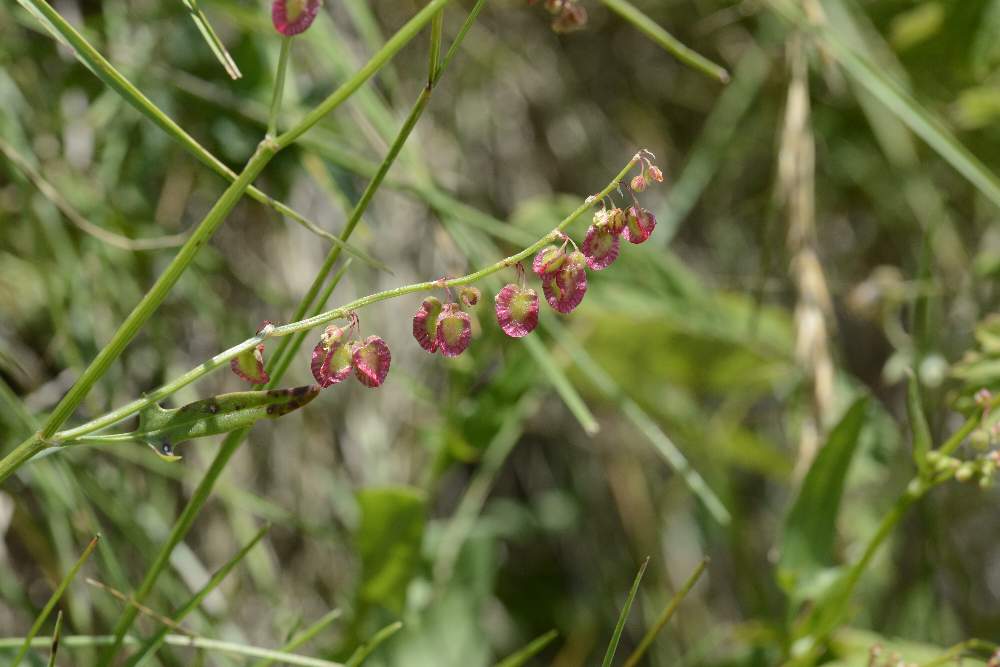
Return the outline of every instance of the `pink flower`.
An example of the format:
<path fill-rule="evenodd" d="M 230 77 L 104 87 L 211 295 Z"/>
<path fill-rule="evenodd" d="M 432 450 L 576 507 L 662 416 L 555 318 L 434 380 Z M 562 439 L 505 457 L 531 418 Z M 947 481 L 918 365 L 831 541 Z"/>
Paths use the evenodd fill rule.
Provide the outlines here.
<path fill-rule="evenodd" d="M 515 338 L 524 337 L 535 329 L 538 323 L 538 298 L 536 292 L 529 288 L 521 288 L 514 284 L 508 284 L 495 296 L 495 309 L 498 323 L 506 335 Z"/>
<path fill-rule="evenodd" d="M 444 306 L 437 320 L 436 344 L 438 349 L 445 357 L 457 357 L 466 350 L 471 340 L 471 320 L 468 314 L 461 310 L 457 303 L 449 303 Z"/>
<path fill-rule="evenodd" d="M 587 265 L 594 270 L 603 270 L 612 264 L 618 257 L 620 245 L 618 237 L 612 233 L 607 225 L 593 225 L 589 228 L 581 249 L 586 258 Z"/>
<path fill-rule="evenodd" d="M 351 353 L 343 342 L 344 330 L 338 327 L 330 325 L 324 332 L 319 342 L 313 350 L 311 360 L 311 371 L 319 386 L 323 388 L 342 382 L 350 374 L 352 367 Z"/>
<path fill-rule="evenodd" d="M 641 193 L 645 190 L 647 186 L 647 182 L 643 174 L 639 174 L 632 178 L 630 185 L 631 189 L 635 192 Z"/>
<path fill-rule="evenodd" d="M 370 388 L 378 387 L 383 383 L 389 371 L 391 363 L 391 353 L 385 341 L 379 337 L 374 335 L 369 337 L 362 343 L 355 342 L 351 345 L 352 353 L 352 360 L 356 377 L 362 384 Z"/>
<path fill-rule="evenodd" d="M 623 233 L 624 238 L 634 244 L 641 244 L 649 238 L 656 226 L 656 220 L 654 215 L 645 209 L 641 209 L 636 206 L 633 206 L 628 209 L 627 218 L 627 223 Z"/>
<path fill-rule="evenodd" d="M 562 313 L 568 313 L 575 309 L 583 299 L 587 289 L 587 282 L 585 268 L 587 258 L 579 251 L 574 251 L 567 258 L 565 263 L 552 279 L 543 282 L 543 291 L 547 301 L 552 308 Z"/>
<path fill-rule="evenodd" d="M 533 261 L 532 269 L 534 273 L 544 280 L 550 279 L 560 268 L 563 264 L 566 258 L 566 253 L 562 248 L 552 245 L 545 247 L 537 253 Z"/>
<path fill-rule="evenodd" d="M 316 17 L 321 4 L 321 0 L 274 0 L 272 7 L 272 19 L 274 26 L 279 33 L 286 36 L 293 36 L 299 34 L 308 29 Z"/>
<path fill-rule="evenodd" d="M 616 207 L 606 212 L 603 218 L 603 221 L 609 232 L 616 237 L 621 234 L 626 224 L 626 217 L 625 212 L 620 208 Z"/>
<path fill-rule="evenodd" d="M 426 297 L 413 317 L 413 336 L 421 347 L 428 352 L 433 353 L 437 351 L 438 346 L 436 338 L 437 337 L 438 317 L 442 308 L 441 301 L 434 296 Z"/>
<path fill-rule="evenodd" d="M 242 379 L 252 384 L 263 384 L 269 382 L 270 378 L 264 367 L 264 360 L 263 358 L 264 346 L 262 343 L 251 349 L 241 353 L 231 360 L 230 365 L 232 371 Z"/>
<path fill-rule="evenodd" d="M 654 165 L 650 165 L 648 171 L 651 179 L 657 182 L 663 182 L 664 178 L 662 171 L 660 168 Z"/>

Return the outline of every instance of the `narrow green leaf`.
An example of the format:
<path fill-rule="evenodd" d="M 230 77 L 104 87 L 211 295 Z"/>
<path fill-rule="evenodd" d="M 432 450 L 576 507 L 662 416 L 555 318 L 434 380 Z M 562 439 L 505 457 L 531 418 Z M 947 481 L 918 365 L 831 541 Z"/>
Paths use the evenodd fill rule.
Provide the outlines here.
<path fill-rule="evenodd" d="M 379 646 L 398 632 L 403 626 L 402 622 L 397 621 L 386 626 L 379 630 L 369 639 L 360 645 L 352 654 L 345 664 L 345 667 L 356 667 L 362 664 L 366 658 L 372 654 Z"/>
<path fill-rule="evenodd" d="M 332 609 L 311 625 L 304 630 L 295 634 L 278 650 L 282 652 L 292 652 L 312 639 L 331 623 L 342 615 L 341 610 L 337 609 Z M 254 663 L 253 667 L 268 667 L 274 663 L 274 659 L 267 658 Z"/>
<path fill-rule="evenodd" d="M 645 653 L 655 638 L 666 625 L 672 617 L 679 605 L 702 575 L 710 561 L 706 556 L 698 565 L 681 588 L 672 597 L 653 626 L 645 634 L 637 647 L 624 663 L 622 667 L 634 667 Z"/>
<path fill-rule="evenodd" d="M 630 591 L 620 614 L 610 642 L 607 649 L 602 663 L 602 667 L 611 667 L 616 650 L 633 602 L 649 561 L 649 556 L 643 562 L 634 580 Z"/>
<path fill-rule="evenodd" d="M 558 632 L 553 629 L 534 639 L 528 644 L 514 653 L 497 663 L 495 667 L 520 667 L 525 664 L 558 637 Z"/>
<path fill-rule="evenodd" d="M 356 534 L 356 541 L 362 567 L 361 585 L 358 595 L 363 602 L 381 605 L 397 613 L 401 612 L 405 600 L 406 588 L 418 564 L 427 511 L 427 496 L 422 490 L 411 487 L 380 487 L 364 489 L 358 492 L 357 497 L 361 512 L 361 519 Z"/>
<path fill-rule="evenodd" d="M 17 667 L 20 663 L 32 645 L 32 641 L 41 629 L 49 615 L 79 571 L 89 558 L 100 540 L 99 533 L 89 543 L 80 557 L 63 578 L 42 609 L 22 643 L 19 651 L 10 666 Z"/>
<path fill-rule="evenodd" d="M 293 388 L 228 393 L 197 401 L 175 409 L 164 409 L 155 403 L 140 413 L 139 428 L 129 436 L 148 443 L 163 454 L 170 456 L 174 444 L 195 438 L 225 433 L 250 426 L 260 419 L 274 419 L 300 408 L 312 401 L 320 392 L 319 385 L 307 385 Z"/>
<path fill-rule="evenodd" d="M 626 0 L 602 0 L 604 5 L 633 25 L 660 46 L 673 55 L 684 64 L 705 74 L 722 83 L 728 83 L 730 74 L 724 68 L 712 62 L 683 44 L 654 21 Z"/>
<path fill-rule="evenodd" d="M 521 340 L 526 348 L 575 418 L 588 435 L 595 435 L 600 429 L 599 424 L 587 405 L 563 370 L 555 361 L 551 353 L 537 337 L 530 336 Z"/>
<path fill-rule="evenodd" d="M 860 432 L 867 416 L 868 398 L 862 397 L 854 402 L 833 430 L 809 469 L 798 495 L 786 519 L 782 539 L 778 574 L 779 582 L 788 593 L 794 593 L 803 582 L 823 569 L 834 564 L 834 545 L 836 533 L 836 523 L 847 474 L 858 444 Z"/>
<path fill-rule="evenodd" d="M 926 476 L 928 469 L 926 458 L 932 446 L 932 436 L 924 412 L 920 392 L 919 381 L 915 374 L 911 372 L 908 379 L 907 394 L 907 411 L 913 439 L 913 456 L 921 476 Z"/>

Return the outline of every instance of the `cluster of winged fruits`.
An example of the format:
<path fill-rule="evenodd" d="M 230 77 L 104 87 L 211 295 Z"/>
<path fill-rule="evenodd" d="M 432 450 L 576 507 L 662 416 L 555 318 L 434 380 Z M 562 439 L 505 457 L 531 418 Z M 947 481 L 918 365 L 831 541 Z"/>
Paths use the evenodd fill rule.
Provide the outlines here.
<path fill-rule="evenodd" d="M 540 249 L 532 263 L 532 271 L 541 281 L 545 301 L 559 313 L 570 313 L 581 303 L 588 287 L 587 270 L 602 271 L 619 257 L 622 239 L 633 244 L 641 244 L 649 238 L 656 225 L 655 215 L 639 205 L 636 194 L 644 191 L 650 183 L 663 181 L 662 171 L 644 154 L 640 154 L 641 173 L 632 178 L 627 188 L 633 203 L 625 209 L 602 202 L 580 246 L 562 231 L 556 233 L 557 243 Z M 391 363 L 391 352 L 385 341 L 376 335 L 359 338 L 360 323 L 357 315 L 351 312 L 347 326 L 329 325 L 312 352 L 311 371 L 321 389 L 340 383 L 352 375 L 366 387 L 378 387 L 386 380 Z M 460 287 L 458 301 L 441 279 L 441 283 L 448 296 L 447 304 L 433 296 L 426 297 L 412 318 L 412 329 L 415 340 L 425 351 L 449 357 L 459 356 L 469 347 L 472 336 L 471 318 L 466 310 L 476 305 L 481 297 L 479 289 L 471 286 Z M 509 337 L 520 338 L 534 331 L 539 321 L 539 298 L 537 292 L 525 284 L 525 271 L 520 263 L 516 263 L 517 281 L 506 285 L 495 296 L 495 316 L 500 327 Z M 243 379 L 254 384 L 266 383 L 269 378 L 264 368 L 263 349 L 262 344 L 231 361 L 232 370 Z"/>

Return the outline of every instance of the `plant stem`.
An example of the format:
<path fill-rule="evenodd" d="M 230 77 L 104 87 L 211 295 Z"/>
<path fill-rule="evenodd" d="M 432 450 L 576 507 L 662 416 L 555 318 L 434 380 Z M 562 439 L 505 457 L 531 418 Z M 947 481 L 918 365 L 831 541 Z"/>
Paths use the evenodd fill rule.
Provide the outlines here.
<path fill-rule="evenodd" d="M 728 83 L 730 77 L 727 71 L 722 67 L 712 62 L 686 46 L 655 22 L 626 0 L 602 0 L 604 5 L 640 30 L 683 63 L 713 78 L 722 83 Z"/>
<path fill-rule="evenodd" d="M 272 101 L 269 114 L 266 137 L 273 139 L 276 135 L 278 116 L 279 116 L 283 94 L 289 56 L 292 40 L 291 36 L 284 35 L 282 38 L 278 63 L 276 73 Z"/>

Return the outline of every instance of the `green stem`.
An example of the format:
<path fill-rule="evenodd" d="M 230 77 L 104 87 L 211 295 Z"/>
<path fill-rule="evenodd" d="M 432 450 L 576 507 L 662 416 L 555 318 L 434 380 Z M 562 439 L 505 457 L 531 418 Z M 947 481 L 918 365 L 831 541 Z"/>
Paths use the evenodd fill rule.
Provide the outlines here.
<path fill-rule="evenodd" d="M 370 305 L 409 294 L 471 284 L 527 259 L 548 243 L 555 241 L 559 234 L 602 198 L 615 190 L 639 159 L 636 155 L 601 191 L 585 202 L 559 223 L 555 229 L 521 251 L 467 275 L 449 279 L 419 282 L 387 290 L 362 297 L 337 308 L 320 313 L 311 317 L 274 327 L 264 336 L 255 336 L 209 359 L 168 384 L 113 412 L 78 427 L 55 434 L 55 438 L 60 442 L 73 439 L 111 425 L 128 417 L 213 371 L 244 351 L 249 350 L 270 337 L 282 337 L 310 330 L 334 320 L 346 318 L 349 314 Z"/>
<path fill-rule="evenodd" d="M 276 136 L 277 124 L 281 106 L 292 38 L 286 35 L 282 37 L 279 58 L 276 73 L 272 101 L 269 114 L 266 137 L 273 138 Z"/>
<path fill-rule="evenodd" d="M 655 22 L 626 0 L 602 0 L 604 5 L 640 30 L 683 63 L 713 78 L 722 83 L 727 83 L 730 77 L 727 71 L 722 67 L 712 62 L 686 46 Z"/>
<path fill-rule="evenodd" d="M 433 86 L 436 79 L 436 75 L 439 65 L 443 27 L 443 11 L 436 13 L 431 25 L 431 37 L 429 53 L 428 82 L 428 86 Z"/>

